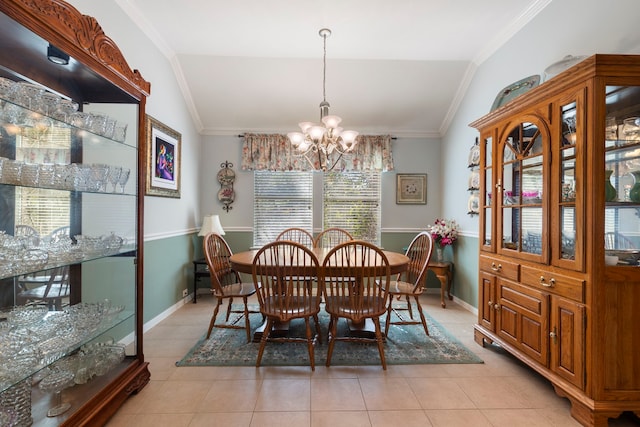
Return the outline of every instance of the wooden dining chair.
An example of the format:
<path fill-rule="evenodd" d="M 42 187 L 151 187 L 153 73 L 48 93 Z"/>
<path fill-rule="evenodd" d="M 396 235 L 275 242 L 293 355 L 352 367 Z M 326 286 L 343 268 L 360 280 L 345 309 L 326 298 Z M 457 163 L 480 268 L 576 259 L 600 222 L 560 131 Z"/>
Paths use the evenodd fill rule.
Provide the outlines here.
<path fill-rule="evenodd" d="M 21 290 L 16 296 L 16 301 L 17 305 L 25 305 L 30 303 L 37 304 L 45 303 L 49 310 L 61 310 L 63 305 L 68 302 L 70 294 L 69 266 L 63 266 L 48 270 L 42 274 L 35 276 L 23 276 L 18 279 L 18 285 Z"/>
<path fill-rule="evenodd" d="M 314 245 L 313 235 L 305 229 L 295 227 L 291 227 L 284 230 L 276 237 L 275 241 L 287 240 L 296 242 L 301 244 L 311 249 Z"/>
<path fill-rule="evenodd" d="M 387 290 L 389 294 L 389 300 L 385 324 L 385 336 L 388 334 L 390 324 L 401 325 L 422 324 L 426 335 L 429 335 L 427 324 L 419 298 L 424 290 L 424 281 L 433 249 L 433 240 L 431 234 L 424 230 L 414 237 L 407 250 L 406 253 L 410 260 L 406 271 L 398 275 L 396 279 L 390 282 Z M 411 298 L 415 301 L 416 307 L 420 317 L 420 321 L 414 320 L 413 315 Z M 400 300 L 404 298 L 407 305 L 403 308 L 393 306 L 394 299 Z M 403 318 L 399 311 L 408 311 L 411 320 Z M 391 322 L 391 318 L 392 312 L 395 312 L 399 320 Z"/>
<path fill-rule="evenodd" d="M 320 333 L 318 315 L 320 308 L 320 303 L 322 286 L 310 286 L 306 278 L 309 270 L 319 272 L 319 261 L 311 249 L 299 243 L 285 240 L 270 243 L 262 247 L 254 257 L 252 272 L 254 283 L 260 283 L 257 294 L 261 312 L 266 318 L 266 325 L 261 340 L 255 367 L 260 366 L 265 347 L 267 341 L 288 342 L 307 342 L 311 369 L 315 371 L 314 344 Z M 273 337 L 271 333 L 275 324 L 289 322 L 295 319 L 304 319 L 306 330 L 305 338 L 285 336 Z M 312 331 L 310 323 L 312 317 L 315 323 L 315 335 Z M 320 271 L 319 283 L 323 282 Z M 305 270 L 301 270 L 300 266 L 304 266 Z"/>
<path fill-rule="evenodd" d="M 210 278 L 213 292 L 216 298 L 216 304 L 210 322 L 206 338 L 209 338 L 214 327 L 221 328 L 246 329 L 247 342 L 251 342 L 251 331 L 249 313 L 258 312 L 248 310 L 248 298 L 256 293 L 256 284 L 242 282 L 239 272 L 232 269 L 229 259 L 233 253 L 223 237 L 215 233 L 209 233 L 204 237 L 203 246 L 205 257 L 210 273 Z M 224 300 L 228 301 L 226 317 L 226 323 L 215 323 L 220 308 Z M 243 310 L 232 309 L 233 298 L 241 298 L 243 302 Z M 234 321 L 228 324 L 231 313 L 242 314 Z M 244 317 L 244 326 L 236 324 Z"/>
<path fill-rule="evenodd" d="M 345 230 L 340 228 L 333 227 L 324 230 L 317 235 L 313 243 L 314 247 L 321 248 L 332 248 L 339 244 L 344 242 L 353 240 L 353 236 L 349 232 Z"/>
<path fill-rule="evenodd" d="M 325 257 L 323 264 L 325 309 L 330 315 L 326 367 L 330 366 L 332 355 L 336 341 L 365 342 L 373 342 L 377 343 L 382 366 L 386 371 L 386 362 L 384 354 L 383 339 L 380 324 L 380 316 L 386 312 L 388 295 L 386 290 L 390 279 L 390 267 L 388 259 L 381 249 L 370 243 L 357 240 L 352 240 L 338 245 L 331 249 Z M 355 325 L 360 326 L 365 325 L 367 318 L 371 320 L 375 328 L 373 338 L 364 334 L 352 334 L 344 336 L 337 336 L 337 327 L 340 317 Z"/>

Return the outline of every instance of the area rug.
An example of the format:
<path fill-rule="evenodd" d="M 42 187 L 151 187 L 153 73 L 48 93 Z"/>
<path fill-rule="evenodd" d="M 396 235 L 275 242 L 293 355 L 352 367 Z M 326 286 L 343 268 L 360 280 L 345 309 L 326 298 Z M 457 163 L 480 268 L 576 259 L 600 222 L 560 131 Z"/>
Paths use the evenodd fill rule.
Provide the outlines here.
<path fill-rule="evenodd" d="M 430 336 L 426 336 L 420 325 L 392 325 L 386 338 L 384 350 L 387 364 L 392 365 L 415 364 L 470 364 L 483 362 L 476 354 L 469 350 L 436 321 L 425 313 Z M 259 343 L 247 343 L 245 330 L 214 328 L 209 339 L 205 339 L 206 334 L 197 343 L 180 361 L 176 362 L 176 366 L 255 366 Z M 301 366 L 310 364 L 306 343 L 289 343 L 267 342 L 263 356 L 261 366 Z M 331 362 L 332 366 L 378 365 L 380 362 L 377 345 L 346 342 L 336 342 Z M 326 341 L 327 327 L 329 318 L 325 311 L 320 311 L 320 324 L 323 343 L 315 346 L 315 357 L 316 365 L 324 365 L 326 361 L 327 345 Z M 302 319 L 291 321 L 289 336 L 304 337 L 305 326 Z M 249 319 L 253 330 L 263 322 L 260 314 L 252 314 Z M 341 318 L 337 333 L 342 334 L 346 333 L 347 323 Z"/>

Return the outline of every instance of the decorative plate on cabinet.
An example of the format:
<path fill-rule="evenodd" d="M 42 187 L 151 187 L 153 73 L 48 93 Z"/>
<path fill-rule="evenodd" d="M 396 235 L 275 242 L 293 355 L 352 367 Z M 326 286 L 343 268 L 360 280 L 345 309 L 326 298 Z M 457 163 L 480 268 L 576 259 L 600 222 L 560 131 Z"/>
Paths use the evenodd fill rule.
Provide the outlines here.
<path fill-rule="evenodd" d="M 490 111 L 493 111 L 540 84 L 540 75 L 533 75 L 520 80 L 506 87 L 500 91 L 494 101 Z"/>

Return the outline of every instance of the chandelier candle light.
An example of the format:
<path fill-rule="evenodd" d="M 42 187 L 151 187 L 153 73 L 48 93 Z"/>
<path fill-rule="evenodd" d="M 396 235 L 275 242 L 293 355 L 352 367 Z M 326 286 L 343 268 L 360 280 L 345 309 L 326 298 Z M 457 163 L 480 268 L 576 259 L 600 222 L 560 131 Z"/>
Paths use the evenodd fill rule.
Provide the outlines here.
<path fill-rule="evenodd" d="M 357 143 L 356 139 L 358 132 L 350 130 L 343 130 L 339 125 L 342 119 L 337 116 L 328 114 L 330 106 L 326 99 L 326 40 L 331 34 L 331 30 L 324 28 L 319 31 L 319 35 L 323 38 L 324 45 L 323 68 L 323 100 L 320 104 L 320 118 L 323 126 L 312 122 L 303 122 L 299 123 L 302 132 L 291 132 L 287 135 L 294 149 L 307 159 L 314 169 L 316 164 L 311 160 L 310 155 L 317 154 L 319 168 L 324 171 L 332 170 L 343 155 L 352 151 Z M 329 166 L 330 156 L 335 150 L 340 156 Z"/>

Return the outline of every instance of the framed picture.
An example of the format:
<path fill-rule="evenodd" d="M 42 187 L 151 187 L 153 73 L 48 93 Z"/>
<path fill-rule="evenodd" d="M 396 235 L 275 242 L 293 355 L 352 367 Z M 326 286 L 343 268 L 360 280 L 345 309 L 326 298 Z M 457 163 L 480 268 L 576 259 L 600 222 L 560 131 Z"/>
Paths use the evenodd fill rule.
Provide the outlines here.
<path fill-rule="evenodd" d="M 426 204 L 427 198 L 427 174 L 397 174 L 396 203 L 399 204 Z"/>
<path fill-rule="evenodd" d="M 146 129 L 147 157 L 146 171 L 147 175 L 146 190 L 146 195 L 153 196 L 180 198 L 181 134 L 148 115 L 146 115 L 145 131 Z"/>

